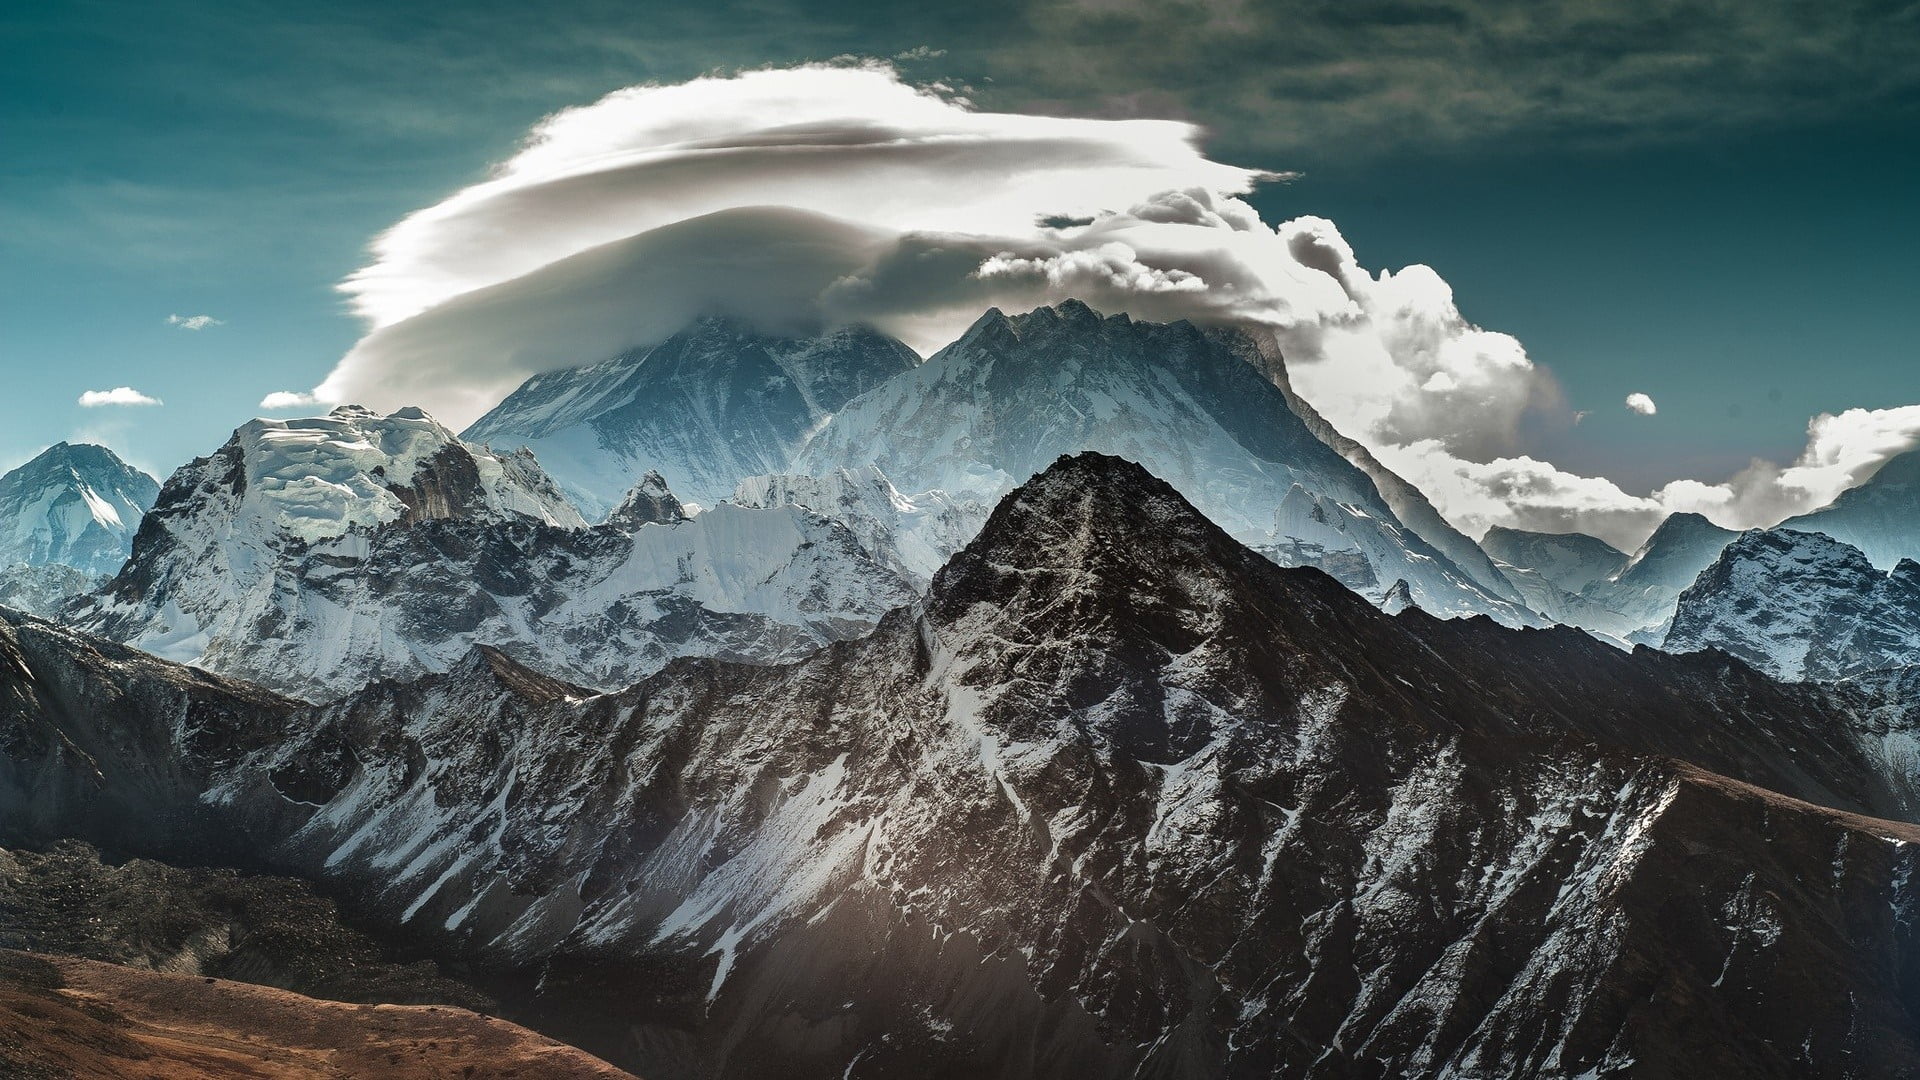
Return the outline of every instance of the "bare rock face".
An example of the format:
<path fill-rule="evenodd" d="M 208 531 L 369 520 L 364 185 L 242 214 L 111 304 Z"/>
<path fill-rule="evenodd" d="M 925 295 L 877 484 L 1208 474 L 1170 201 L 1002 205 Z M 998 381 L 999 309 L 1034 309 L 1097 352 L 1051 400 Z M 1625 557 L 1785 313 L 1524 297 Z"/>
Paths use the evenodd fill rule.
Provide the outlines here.
<path fill-rule="evenodd" d="M 1511 631 L 1484 620 L 1387 615 L 1315 569 L 1283 569 L 1237 542 L 1137 465 L 1089 453 L 1055 462 L 1000 503 L 978 537 L 937 574 L 923 604 L 785 667 L 680 659 L 625 691 L 594 695 L 480 648 L 446 672 L 309 708 L 131 655 L 19 615 L 0 620 L 0 735 L 8 739 L 0 825 L 19 832 L 92 836 L 151 853 L 181 841 L 158 823 L 195 817 L 229 861 L 251 859 L 324 882 L 367 920 L 485 968 L 532 1023 L 653 1077 L 1797 1076 L 1910 1075 L 1920 1064 L 1920 900 L 1913 892 L 1920 782 L 1902 756 L 1918 720 L 1902 687 L 1787 686 L 1721 654 L 1625 653 L 1572 629 Z"/>
<path fill-rule="evenodd" d="M 107 862 L 90 845 L 63 840 L 45 852 L 0 849 L 0 947 L 82 958 L 181 975 L 214 976 L 265 985 L 330 1000 L 375 1004 L 451 1005 L 483 1012 L 498 1012 L 499 1004 L 483 991 L 446 976 L 430 959 L 406 958 L 340 919 L 336 906 L 305 881 L 224 869 L 184 868 L 144 859 Z"/>
<path fill-rule="evenodd" d="M 1889 573 L 1877 569 L 1859 549 L 1823 535 L 1779 529 L 1750 531 L 1727 547 L 1718 560 L 1680 597 L 1665 647 L 1672 651 L 1721 650 L 1779 678 L 1829 680 L 1920 664 L 1920 564 L 1904 559 Z"/>
<path fill-rule="evenodd" d="M 685 507 L 672 493 L 663 477 L 657 471 L 648 471 L 607 518 L 607 523 L 629 531 L 645 524 L 672 524 L 688 519 Z"/>
<path fill-rule="evenodd" d="M 150 1080 L 324 1080 L 344 1076 L 375 1076 L 406 1080 L 455 1076 L 486 1080 L 533 1076 L 585 1080 L 632 1080 L 631 1076 L 583 1053 L 506 1022 L 453 1008 L 356 1005 L 325 1001 L 245 983 L 156 972 L 72 958 L 0 950 L 0 1071 L 22 1080 L 80 1077 L 141 1077 Z"/>

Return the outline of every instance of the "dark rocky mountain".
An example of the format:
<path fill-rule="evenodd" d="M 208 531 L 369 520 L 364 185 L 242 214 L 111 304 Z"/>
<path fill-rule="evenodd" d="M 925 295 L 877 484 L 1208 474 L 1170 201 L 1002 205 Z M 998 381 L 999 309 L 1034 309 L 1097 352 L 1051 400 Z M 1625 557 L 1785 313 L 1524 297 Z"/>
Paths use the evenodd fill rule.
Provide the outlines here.
<path fill-rule="evenodd" d="M 1890 573 L 1876 568 L 1859 549 L 1820 534 L 1779 529 L 1749 531 L 1731 544 L 1680 598 L 1664 647 L 1673 652 L 1719 649 L 1779 678 L 1829 680 L 1920 663 L 1920 563 L 1903 559 Z"/>
<path fill-rule="evenodd" d="M 658 472 L 648 471 L 608 516 L 605 523 L 630 531 L 644 524 L 672 525 L 688 519 L 684 505 L 671 491 L 663 477 Z"/>
<path fill-rule="evenodd" d="M 0 821 L 16 843 L 79 835 L 152 855 L 180 849 L 321 880 L 363 918 L 481 967 L 537 1025 L 652 1077 L 1901 1076 L 1920 1068 L 1920 900 L 1907 886 L 1916 864 L 1920 794 L 1907 756 L 1917 719 L 1897 683 L 1841 687 L 1783 685 L 1722 654 L 1623 653 L 1573 629 L 1512 631 L 1485 620 L 1385 614 L 1315 569 L 1283 569 L 1235 541 L 1137 466 L 1092 453 L 1054 463 L 1003 501 L 980 534 L 935 577 L 924 604 L 786 667 L 681 659 L 625 691 L 596 696 L 479 648 L 451 671 L 310 708 L 10 613 L 0 620 Z"/>
<path fill-rule="evenodd" d="M 816 338 L 768 337 L 733 319 L 705 318 L 661 342 L 596 364 L 535 375 L 462 434 L 466 440 L 505 448 L 530 447 L 558 482 L 590 515 L 609 511 L 645 470 L 656 470 L 679 496 L 708 507 L 729 496 L 743 477 L 781 473 L 809 433 L 853 397 L 918 364 L 920 358 L 900 341 L 866 328 L 849 326 Z"/>
<path fill-rule="evenodd" d="M 159 483 L 103 446 L 60 442 L 0 478 L 0 577 L 20 581 L 31 578 L 34 589 L 43 590 L 56 581 L 45 571 L 35 574 L 37 568 L 66 568 L 79 572 L 82 582 L 115 572 L 127 558 L 134 533 L 158 495 Z"/>
<path fill-rule="evenodd" d="M 1824 508 L 1786 520 L 1776 527 L 1795 531 L 1822 533 L 1861 550 L 1874 565 L 1889 570 L 1903 560 L 1920 560 L 1920 450 L 1910 450 L 1887 461 L 1874 475 L 1858 486 L 1843 492 Z"/>

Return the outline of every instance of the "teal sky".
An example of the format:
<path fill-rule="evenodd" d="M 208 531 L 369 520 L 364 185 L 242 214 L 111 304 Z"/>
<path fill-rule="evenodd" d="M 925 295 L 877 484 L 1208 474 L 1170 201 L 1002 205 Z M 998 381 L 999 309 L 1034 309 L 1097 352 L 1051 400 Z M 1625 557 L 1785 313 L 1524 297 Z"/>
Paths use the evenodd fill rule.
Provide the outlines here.
<path fill-rule="evenodd" d="M 849 54 L 896 57 L 912 77 L 968 84 L 980 105 L 1001 110 L 1180 117 L 1205 124 L 1217 160 L 1305 173 L 1254 198 L 1268 221 L 1310 212 L 1334 219 L 1369 268 L 1426 262 L 1446 277 L 1470 320 L 1517 335 L 1590 416 L 1575 429 L 1538 436 L 1561 467 L 1607 475 L 1636 492 L 1680 476 L 1719 480 L 1753 457 L 1790 458 L 1813 412 L 1920 403 L 1920 305 L 1914 302 L 1920 128 L 1920 8 L 1893 3 L 1707 5 L 1627 5 L 1484 3 L 965 4 L 903 12 L 856 4 L 373 4 L 161 3 L 14 4 L 0 23 L 0 465 L 12 465 L 59 438 L 103 440 L 158 475 L 216 445 L 270 390 L 314 385 L 360 333 L 334 289 L 378 230 L 484 174 L 542 116 L 628 84 Z M 159 407 L 77 407 L 80 392 L 127 385 L 164 400 Z M 1628 392 L 1651 393 L 1661 410 L 1647 419 L 1619 407 Z M 222 320 L 197 332 L 167 324 L 173 314 Z"/>

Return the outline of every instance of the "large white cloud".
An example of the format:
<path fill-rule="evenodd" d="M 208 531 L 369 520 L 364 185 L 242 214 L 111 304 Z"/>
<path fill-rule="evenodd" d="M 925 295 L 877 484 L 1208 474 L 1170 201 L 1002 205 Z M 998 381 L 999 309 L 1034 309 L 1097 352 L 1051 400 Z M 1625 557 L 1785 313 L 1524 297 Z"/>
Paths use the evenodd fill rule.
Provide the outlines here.
<path fill-rule="evenodd" d="M 375 262 L 352 275 L 345 286 L 356 309 L 376 326 L 388 325 L 460 294 L 510 279 L 594 246 L 722 210 L 763 205 L 806 210 L 889 230 L 1025 235 L 1040 215 L 1080 216 L 1124 208 L 1160 191 L 1192 186 L 1243 193 L 1263 174 L 1210 161 L 1198 150 L 1192 125 L 1159 120 L 1091 120 L 977 112 L 957 100 L 908 85 L 888 66 L 856 66 L 816 65 L 620 90 L 593 104 L 557 113 L 535 128 L 523 149 L 486 180 L 408 217 L 374 241 Z"/>
<path fill-rule="evenodd" d="M 1281 345 L 1294 387 L 1336 425 L 1423 488 L 1443 513 L 1472 534 L 1492 524 L 1591 531 L 1631 546 L 1672 509 L 1698 509 L 1729 525 L 1763 524 L 1819 504 L 1911 442 L 1920 422 L 1901 410 L 1816 418 L 1805 455 L 1788 467 L 1759 463 L 1726 483 L 1684 481 L 1638 496 L 1603 478 L 1571 475 L 1527 452 L 1528 421 L 1575 422 L 1557 384 L 1513 337 L 1468 323 L 1445 280 L 1426 266 L 1368 272 L 1331 221 L 1306 217 L 1269 227 L 1240 196 L 1274 175 L 1208 160 L 1190 124 L 988 114 L 949 94 L 907 85 L 892 68 L 874 63 L 772 70 L 628 89 L 546 119 L 492 176 L 404 219 L 373 242 L 372 261 L 342 285 L 370 329 L 310 396 L 319 402 L 425 406 L 455 426 L 468 423 L 532 373 L 594 361 L 664 336 L 698 314 L 729 313 L 792 332 L 855 319 L 872 323 L 926 352 L 946 343 L 989 304 L 1015 310 L 1072 297 L 1143 318 L 1258 323 Z"/>

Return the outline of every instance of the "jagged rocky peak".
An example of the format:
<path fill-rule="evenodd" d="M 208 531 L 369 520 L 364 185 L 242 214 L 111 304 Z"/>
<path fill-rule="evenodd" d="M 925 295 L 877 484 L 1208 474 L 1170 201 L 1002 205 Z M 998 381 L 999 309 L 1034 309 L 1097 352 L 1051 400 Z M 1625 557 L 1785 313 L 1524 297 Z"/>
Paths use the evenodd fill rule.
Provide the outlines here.
<path fill-rule="evenodd" d="M 1406 582 L 1402 580 L 1397 580 L 1387 590 L 1381 603 L 1381 610 L 1390 615 L 1397 615 L 1410 608 L 1417 608 L 1417 605 Z"/>
<path fill-rule="evenodd" d="M 1595 582 L 1620 573 L 1631 557 L 1596 537 L 1580 533 L 1542 533 L 1495 525 L 1480 540 L 1481 547 L 1493 558 L 1504 564 L 1535 572 L 1560 589 L 1576 594 Z"/>
<path fill-rule="evenodd" d="M 688 519 L 685 507 L 671 492 L 665 479 L 656 471 L 649 470 L 607 518 L 607 524 L 624 529 L 632 529 L 647 524 L 670 524 Z"/>
<path fill-rule="evenodd" d="M 1081 1077 L 1610 1076 L 1666 1061 L 1713 1076 L 1895 1075 L 1919 1056 L 1901 973 L 1915 970 L 1917 829 L 1855 813 L 1911 818 L 1919 806 L 1911 771 L 1887 767 L 1843 692 L 1781 684 L 1723 657 L 1618 652 L 1574 631 L 1514 632 L 1482 619 L 1390 618 L 1319 572 L 1279 568 L 1235 542 L 1168 485 L 1114 456 L 1078 454 L 1053 463 L 1003 502 L 918 608 L 893 612 L 870 633 L 771 667 L 682 659 L 625 691 L 579 699 L 486 649 L 464 652 L 451 673 L 290 712 L 238 699 L 239 689 L 153 660 L 131 665 L 63 630 L 22 633 L 18 667 L 0 658 L 0 730 L 35 732 L 0 776 L 0 820 L 147 851 L 206 835 L 354 898 L 366 920 L 485 969 L 503 996 L 641 1074 L 825 1080 L 847 1076 Z M 1912 721 L 1895 715 L 1884 750 L 1909 755 Z M 707 515 L 620 541 L 694 533 Z"/>
<path fill-rule="evenodd" d="M 1890 573 L 1877 569 L 1860 549 L 1819 533 L 1777 529 L 1749 531 L 1728 545 L 1717 561 L 1680 595 L 1664 647 L 1679 653 L 1718 648 L 1778 678 L 1828 680 L 1920 664 L 1920 565 L 1905 559 Z"/>
<path fill-rule="evenodd" d="M 90 575 L 111 574 L 124 562 L 141 519 L 157 498 L 159 486 L 154 478 L 127 464 L 105 446 L 59 442 L 0 478 L 0 567 L 21 564 L 31 567 L 68 566 Z"/>
<path fill-rule="evenodd" d="M 806 435 L 853 397 L 918 364 L 920 357 L 904 344 L 867 326 L 846 326 L 810 338 L 769 334 L 735 319 L 706 316 L 664 340 L 597 363 L 535 375 L 465 432 L 466 438 L 495 445 L 532 447 L 569 496 L 592 514 L 614 508 L 643 469 L 658 470 L 679 496 L 706 507 L 721 501 L 744 477 L 783 472 Z"/>

